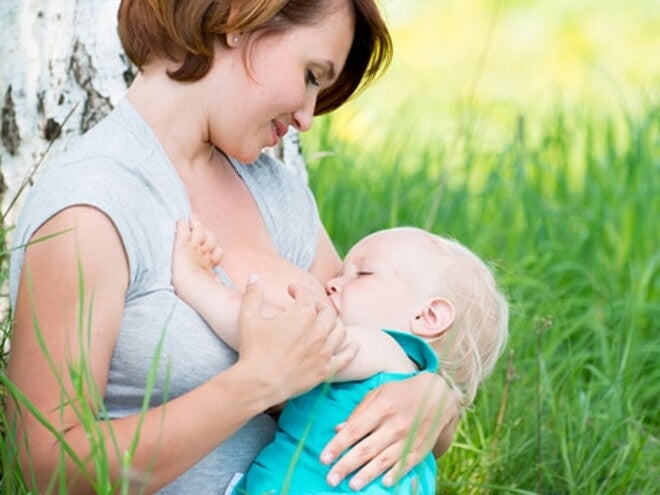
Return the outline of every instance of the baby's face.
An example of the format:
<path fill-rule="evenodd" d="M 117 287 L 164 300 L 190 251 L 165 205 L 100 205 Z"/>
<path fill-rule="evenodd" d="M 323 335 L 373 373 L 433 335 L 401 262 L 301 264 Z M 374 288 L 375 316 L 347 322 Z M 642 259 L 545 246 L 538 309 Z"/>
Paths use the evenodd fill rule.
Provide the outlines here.
<path fill-rule="evenodd" d="M 429 270 L 433 270 L 428 254 L 428 245 L 425 241 L 424 233 L 410 229 L 393 229 L 375 233 L 358 242 L 345 257 L 342 274 L 326 283 L 326 291 L 345 324 L 371 326 L 409 331 L 411 322 L 428 301 L 430 281 Z"/>

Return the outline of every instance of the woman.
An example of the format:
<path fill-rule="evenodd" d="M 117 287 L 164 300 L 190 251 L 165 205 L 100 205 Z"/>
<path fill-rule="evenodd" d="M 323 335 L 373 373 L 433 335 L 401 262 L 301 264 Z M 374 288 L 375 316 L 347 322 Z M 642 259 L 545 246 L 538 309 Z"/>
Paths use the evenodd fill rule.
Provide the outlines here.
<path fill-rule="evenodd" d="M 280 317 L 262 318 L 258 286 L 244 287 L 249 275 L 274 261 L 294 263 L 322 281 L 331 278 L 340 268 L 340 261 L 321 223 L 310 191 L 277 163 L 260 154 L 263 147 L 274 145 L 290 125 L 305 132 L 316 114 L 336 108 L 385 65 L 390 55 L 389 35 L 372 0 L 256 0 L 237 2 L 214 0 L 122 0 L 119 11 L 119 32 L 125 50 L 141 71 L 116 109 L 43 173 L 27 199 L 15 233 L 15 244 L 33 243 L 12 258 L 11 290 L 15 313 L 9 374 L 12 380 L 61 436 L 57 437 L 22 406 L 18 407 L 22 465 L 36 491 L 42 491 L 60 475 L 72 493 L 94 492 L 94 453 L 105 448 L 111 484 L 127 477 L 148 493 L 222 493 L 236 473 L 243 471 L 272 435 L 274 423 L 263 411 L 314 386 L 351 361 L 354 350 L 343 345 L 344 331 L 329 307 L 303 286 L 290 289 L 294 303 Z M 436 438 L 439 451 L 447 447 L 456 417 L 454 400 L 442 400 L 447 387 L 439 377 L 424 376 L 380 389 L 364 401 L 327 447 L 322 458 L 328 464 L 347 451 L 332 467 L 328 479 L 344 478 L 350 473 L 365 483 L 397 465 L 419 407 L 424 411 L 417 441 L 406 461 L 415 463 L 426 454 Z M 193 310 L 175 298 L 170 282 L 170 263 L 176 219 L 196 214 L 217 236 L 224 248 L 225 279 L 247 293 L 240 317 L 240 357 L 220 341 Z M 98 420 L 98 432 L 91 436 L 80 411 L 87 407 Z M 71 446 L 61 469 L 62 440 Z"/>

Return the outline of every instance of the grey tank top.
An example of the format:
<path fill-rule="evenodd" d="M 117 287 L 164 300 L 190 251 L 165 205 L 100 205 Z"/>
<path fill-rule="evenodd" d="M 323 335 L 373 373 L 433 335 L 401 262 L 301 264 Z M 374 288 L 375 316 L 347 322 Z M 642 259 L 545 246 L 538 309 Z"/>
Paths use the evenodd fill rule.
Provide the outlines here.
<path fill-rule="evenodd" d="M 116 418 L 137 413 L 141 410 L 149 375 L 155 362 L 157 373 L 150 403 L 150 408 L 188 392 L 233 364 L 237 357 L 235 352 L 223 343 L 191 308 L 177 298 L 170 283 L 170 267 L 176 219 L 190 217 L 190 204 L 182 182 L 150 128 L 125 97 L 110 115 L 80 139 L 63 155 L 47 166 L 27 196 L 14 233 L 10 272 L 10 298 L 15 305 L 25 244 L 42 224 L 62 209 L 75 205 L 88 205 L 99 209 L 113 222 L 122 240 L 128 259 L 130 277 L 121 327 L 111 361 L 104 403 L 108 418 Z M 270 234 L 272 243 L 284 258 L 303 269 L 308 269 L 314 259 L 320 224 L 316 204 L 309 188 L 280 162 L 263 154 L 255 163 L 246 165 L 232 160 L 232 164 L 253 195 Z M 275 424 L 270 417 L 262 414 L 256 417 L 160 493 L 167 494 L 223 494 L 235 472 L 244 472 L 259 450 L 272 439 Z"/>

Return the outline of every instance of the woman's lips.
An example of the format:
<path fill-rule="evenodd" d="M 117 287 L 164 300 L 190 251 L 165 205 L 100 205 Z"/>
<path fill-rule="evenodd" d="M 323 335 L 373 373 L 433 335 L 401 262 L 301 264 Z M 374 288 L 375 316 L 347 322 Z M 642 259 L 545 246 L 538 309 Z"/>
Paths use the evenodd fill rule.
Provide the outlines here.
<path fill-rule="evenodd" d="M 280 138 L 284 136 L 288 131 L 288 126 L 278 120 L 273 120 L 277 137 Z"/>

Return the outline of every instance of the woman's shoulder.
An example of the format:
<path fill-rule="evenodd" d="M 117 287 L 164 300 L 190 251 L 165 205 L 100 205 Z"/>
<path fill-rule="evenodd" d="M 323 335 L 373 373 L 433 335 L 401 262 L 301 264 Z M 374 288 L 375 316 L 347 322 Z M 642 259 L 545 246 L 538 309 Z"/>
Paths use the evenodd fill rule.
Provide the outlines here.
<path fill-rule="evenodd" d="M 146 161 L 161 149 L 155 136 L 147 124 L 130 104 L 127 99 L 121 99 L 110 113 L 86 133 L 71 140 L 64 151 L 57 156 L 45 162 L 45 168 L 44 173 L 53 168 L 72 167 L 82 167 L 91 161 L 99 165 L 105 163 L 123 166 L 125 168 L 133 168 Z M 62 169 L 57 171 L 62 174 Z"/>
<path fill-rule="evenodd" d="M 119 101 L 113 111 L 85 134 L 71 141 L 62 153 L 44 162 L 44 168 L 36 177 L 34 186 L 28 195 L 27 201 L 35 197 L 49 196 L 66 202 L 69 195 L 73 201 L 97 198 L 115 198 L 119 196 L 135 196 L 141 188 L 156 192 L 162 189 L 169 193 L 169 189 L 181 187 L 177 174 L 169 162 L 160 144 L 147 124 L 130 104 L 126 98 Z"/>
<path fill-rule="evenodd" d="M 133 270 L 145 266 L 146 261 L 154 257 L 160 245 L 150 239 L 164 239 L 163 246 L 168 245 L 173 234 L 173 219 L 189 215 L 187 197 L 181 181 L 156 140 L 154 145 L 148 144 L 152 139 L 139 122 L 127 116 L 120 106 L 96 126 L 70 145 L 68 150 L 52 160 L 36 178 L 23 203 L 12 236 L 12 244 L 17 247 L 24 246 L 39 227 L 56 214 L 72 206 L 90 206 L 101 212 L 112 221 L 124 244 Z M 19 269 L 22 262 L 22 250 L 18 249 L 12 257 L 12 265 Z"/>

